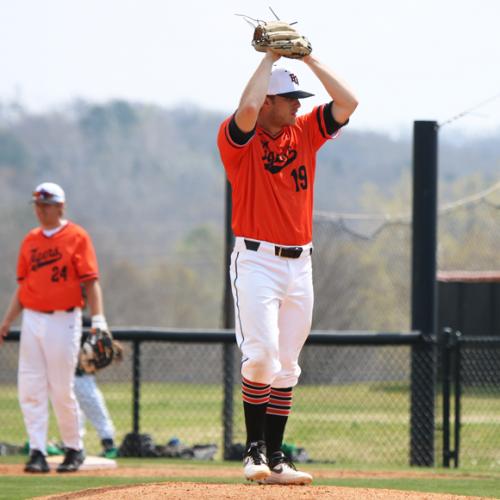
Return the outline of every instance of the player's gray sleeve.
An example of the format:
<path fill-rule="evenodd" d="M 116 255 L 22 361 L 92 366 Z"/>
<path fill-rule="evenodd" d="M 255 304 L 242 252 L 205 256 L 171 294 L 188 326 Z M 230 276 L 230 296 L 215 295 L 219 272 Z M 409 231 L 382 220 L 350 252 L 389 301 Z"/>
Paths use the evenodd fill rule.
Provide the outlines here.
<path fill-rule="evenodd" d="M 95 376 L 85 374 L 81 376 L 75 376 L 74 390 L 81 409 L 85 417 L 89 419 L 99 435 L 100 439 L 114 439 L 115 433 L 115 429 L 106 406 L 103 396 L 95 381 Z"/>

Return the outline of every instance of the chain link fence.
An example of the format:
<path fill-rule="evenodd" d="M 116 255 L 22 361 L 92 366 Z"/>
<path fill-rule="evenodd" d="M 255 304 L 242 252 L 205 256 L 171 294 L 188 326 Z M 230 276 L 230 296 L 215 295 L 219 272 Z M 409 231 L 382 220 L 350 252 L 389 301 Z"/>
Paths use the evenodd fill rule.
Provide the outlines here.
<path fill-rule="evenodd" d="M 406 464 L 408 457 L 408 434 L 409 346 L 335 345 L 306 345 L 301 360 L 303 371 L 302 382 L 294 392 L 294 405 L 286 436 L 287 444 L 304 449 L 302 456 L 314 461 L 337 463 L 344 465 L 361 464 Z M 224 382 L 223 343 L 153 342 L 140 342 L 139 432 L 150 434 L 157 445 L 165 445 L 174 438 L 187 446 L 217 444 L 217 458 L 223 457 L 224 441 L 223 430 Z M 131 342 L 124 342 L 126 354 L 123 362 L 104 370 L 97 375 L 98 384 L 103 393 L 117 432 L 117 442 L 121 443 L 127 433 L 133 431 L 133 346 Z M 16 394 L 17 342 L 8 342 L 0 352 L 1 373 L 0 378 L 0 410 L 4 424 L 0 430 L 0 441 L 22 445 L 26 437 Z M 237 347 L 232 345 L 234 365 L 232 444 L 245 443 Z M 100 452 L 99 436 L 87 421 L 86 448 L 89 453 Z M 49 435 L 57 440 L 57 428 L 51 415 Z"/>
<path fill-rule="evenodd" d="M 407 466 L 411 458 L 410 439 L 413 424 L 411 410 L 411 375 L 412 349 L 419 345 L 412 334 L 401 334 L 397 342 L 373 345 L 373 333 L 354 340 L 355 334 L 339 334 L 336 343 L 318 345 L 324 332 L 313 332 L 312 338 L 315 342 L 306 344 L 301 357 L 303 372 L 301 383 L 294 391 L 294 405 L 285 438 L 286 444 L 301 451 L 300 459 L 335 464 L 342 467 L 369 466 Z M 124 341 L 126 355 L 124 361 L 101 372 L 96 376 L 116 428 L 116 440 L 119 445 L 132 430 L 149 434 L 159 451 L 174 440 L 191 449 L 211 444 L 214 451 L 210 458 L 224 457 L 224 430 L 229 424 L 233 448 L 245 440 L 241 398 L 238 353 L 236 346 L 229 344 L 233 355 L 232 414 L 229 422 L 225 422 L 224 382 L 227 378 L 223 342 L 140 341 L 139 386 L 134 388 L 134 342 Z M 498 343 L 492 351 L 490 343 L 476 342 L 463 348 L 461 413 L 462 417 L 461 464 L 469 466 L 497 466 L 499 458 L 498 426 L 500 378 L 484 377 L 486 364 L 498 372 Z M 0 429 L 0 442 L 21 447 L 27 439 L 17 399 L 16 380 L 18 342 L 10 341 L 0 351 L 0 415 L 4 423 Z M 436 391 L 435 412 L 422 420 L 426 426 L 430 420 L 436 465 L 441 465 L 442 447 L 442 395 L 438 384 Z M 88 453 L 100 453 L 100 440 L 94 428 L 87 421 L 85 444 Z M 58 435 L 55 419 L 51 414 L 48 436 L 58 443 Z M 415 431 L 426 439 L 429 429 L 417 427 Z M 134 416 L 134 403 L 138 403 L 138 414 Z M 427 364 L 428 357 L 417 358 Z M 186 340 L 191 334 L 185 331 Z"/>
<path fill-rule="evenodd" d="M 459 429 L 455 429 L 457 422 L 453 422 L 452 431 L 458 430 L 459 440 L 454 444 L 459 446 L 459 464 L 468 467 L 475 467 L 479 466 L 497 468 L 500 464 L 500 437 L 498 431 L 500 419 L 500 338 L 475 338 L 471 336 L 459 336 L 457 344 L 458 349 L 459 379 L 454 381 L 458 389 L 458 399 L 452 407 L 453 411 L 460 410 Z"/>

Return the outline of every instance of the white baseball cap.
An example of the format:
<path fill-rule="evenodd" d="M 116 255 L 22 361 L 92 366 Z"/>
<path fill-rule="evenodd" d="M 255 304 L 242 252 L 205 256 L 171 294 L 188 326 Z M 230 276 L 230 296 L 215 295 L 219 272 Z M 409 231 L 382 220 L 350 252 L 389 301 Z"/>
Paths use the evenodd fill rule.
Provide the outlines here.
<path fill-rule="evenodd" d="M 277 95 L 299 99 L 313 96 L 314 94 L 304 91 L 299 88 L 299 80 L 295 74 L 283 68 L 275 68 L 271 74 L 267 95 Z"/>
<path fill-rule="evenodd" d="M 63 189 L 57 184 L 50 182 L 44 182 L 36 187 L 36 188 L 32 195 L 32 202 L 40 202 L 46 204 L 56 204 L 65 202 L 65 194 Z"/>

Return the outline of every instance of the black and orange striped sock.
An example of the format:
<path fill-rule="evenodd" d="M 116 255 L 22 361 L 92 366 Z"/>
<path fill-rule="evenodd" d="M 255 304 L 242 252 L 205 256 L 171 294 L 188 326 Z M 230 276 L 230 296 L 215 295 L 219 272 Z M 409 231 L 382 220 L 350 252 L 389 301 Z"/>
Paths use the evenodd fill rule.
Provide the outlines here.
<path fill-rule="evenodd" d="M 242 392 L 245 420 L 247 435 L 247 447 L 251 442 L 264 441 L 265 437 L 266 410 L 270 395 L 271 389 L 269 385 L 253 382 L 243 377 L 242 382 Z"/>
<path fill-rule="evenodd" d="M 265 431 L 267 451 L 269 457 L 275 452 L 280 450 L 282 445 L 285 427 L 291 410 L 292 402 L 292 387 L 287 388 L 271 388 L 270 396 L 266 411 L 266 424 Z"/>

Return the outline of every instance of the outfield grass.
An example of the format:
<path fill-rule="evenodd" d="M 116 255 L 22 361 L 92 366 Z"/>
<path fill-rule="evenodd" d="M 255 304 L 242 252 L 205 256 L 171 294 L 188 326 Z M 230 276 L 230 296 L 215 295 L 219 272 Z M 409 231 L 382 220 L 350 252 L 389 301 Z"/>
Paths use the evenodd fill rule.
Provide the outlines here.
<path fill-rule="evenodd" d="M 408 462 L 409 450 L 409 392 L 407 386 L 395 383 L 358 383 L 341 385 L 298 386 L 294 392 L 294 406 L 287 430 L 286 441 L 305 448 L 310 458 L 316 461 L 333 463 L 342 467 L 376 466 L 383 467 L 405 466 Z M 140 431 L 151 434 L 156 444 L 164 444 L 175 436 L 188 445 L 215 443 L 222 449 L 222 386 L 213 384 L 163 383 L 147 383 L 141 386 Z M 500 398 L 484 392 L 473 393 L 469 390 L 464 396 L 462 406 L 463 420 L 461 450 L 461 465 L 468 467 L 500 469 Z M 0 442 L 22 444 L 26 438 L 15 385 L 0 385 Z M 102 389 L 117 430 L 118 443 L 132 428 L 132 397 L 130 383 L 101 383 Z M 244 442 L 244 429 L 239 388 L 235 388 L 234 403 L 235 412 L 233 442 Z M 88 453 L 98 453 L 100 449 L 98 438 L 93 428 L 87 423 L 86 448 Z M 441 448 L 440 415 L 436 414 L 436 465 L 441 464 Z M 51 416 L 48 436 L 59 441 L 55 419 Z M 220 451 L 216 458 L 221 458 Z"/>
<path fill-rule="evenodd" d="M 0 500 L 19 500 L 33 497 L 98 487 L 178 481 L 190 481 L 208 483 L 226 483 L 231 484 L 242 483 L 242 479 L 237 478 L 217 477 L 217 471 L 219 467 L 240 469 L 240 463 L 215 461 L 207 462 L 188 461 L 189 465 L 199 465 L 204 468 L 212 467 L 214 471 L 210 478 L 184 475 L 183 466 L 187 464 L 185 460 L 164 459 L 118 459 L 119 466 L 144 468 L 154 466 L 168 465 L 171 472 L 173 466 L 179 466 L 179 474 L 163 478 L 159 477 L 97 477 L 73 475 L 65 475 L 35 476 L 31 475 L 11 477 L 7 476 L 0 477 Z M 402 476 L 392 478 L 370 477 L 371 468 L 366 467 L 356 472 L 361 473 L 366 472 L 366 477 L 348 478 L 333 478 L 315 479 L 314 485 L 374 488 L 384 488 L 400 490 L 442 493 L 473 496 L 485 496 L 500 499 L 500 472 L 482 471 L 467 469 L 459 470 L 431 469 L 425 477 L 404 477 L 405 472 L 413 473 L 416 469 L 402 468 L 388 469 L 389 473 Z M 336 466 L 321 464 L 311 464 L 303 467 L 311 472 L 322 470 L 336 470 Z M 0 457 L 0 463 L 10 463 L 23 461 L 23 457 Z"/>

